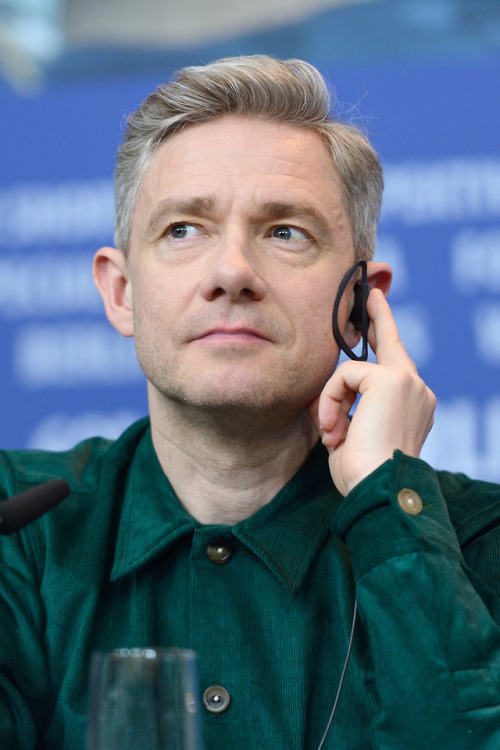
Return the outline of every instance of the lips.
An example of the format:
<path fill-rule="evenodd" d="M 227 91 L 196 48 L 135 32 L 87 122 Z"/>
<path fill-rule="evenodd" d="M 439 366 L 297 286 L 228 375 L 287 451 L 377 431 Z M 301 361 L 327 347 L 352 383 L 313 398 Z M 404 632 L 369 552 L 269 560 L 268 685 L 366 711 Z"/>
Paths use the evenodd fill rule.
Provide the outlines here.
<path fill-rule="evenodd" d="M 254 341 L 257 339 L 267 341 L 272 341 L 269 337 L 260 331 L 246 326 L 215 326 L 192 338 L 191 341 L 225 341 L 229 342 L 246 341 Z"/>

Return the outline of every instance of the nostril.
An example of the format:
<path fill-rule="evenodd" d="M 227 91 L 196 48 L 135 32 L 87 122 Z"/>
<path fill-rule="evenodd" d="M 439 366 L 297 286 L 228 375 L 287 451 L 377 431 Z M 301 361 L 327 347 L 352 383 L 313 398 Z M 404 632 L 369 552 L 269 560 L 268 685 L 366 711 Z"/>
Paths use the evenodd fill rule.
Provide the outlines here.
<path fill-rule="evenodd" d="M 265 293 L 265 285 L 263 280 L 250 268 L 241 269 L 237 272 L 233 269 L 225 268 L 220 265 L 209 269 L 205 277 L 200 284 L 200 293 L 207 300 L 213 300 L 226 296 L 230 300 L 235 301 L 243 299 L 247 300 L 256 299 L 261 299 Z"/>
<path fill-rule="evenodd" d="M 209 298 L 213 300 L 226 295 L 229 299 L 233 299 L 235 300 L 245 298 L 249 298 L 253 299 L 258 297 L 257 293 L 249 287 L 242 288 L 236 294 L 232 289 L 227 290 L 222 287 L 218 287 L 213 289 Z"/>

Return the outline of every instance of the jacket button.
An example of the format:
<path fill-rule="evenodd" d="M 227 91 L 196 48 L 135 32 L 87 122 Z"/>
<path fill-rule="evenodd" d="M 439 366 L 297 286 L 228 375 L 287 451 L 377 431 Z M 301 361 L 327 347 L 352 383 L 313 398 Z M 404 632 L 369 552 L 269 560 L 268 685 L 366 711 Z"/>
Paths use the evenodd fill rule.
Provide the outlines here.
<path fill-rule="evenodd" d="M 223 687 L 219 685 L 215 685 L 206 689 L 203 695 L 203 702 L 207 710 L 212 713 L 222 713 L 227 709 L 231 700 L 229 692 Z"/>
<path fill-rule="evenodd" d="M 212 563 L 220 565 L 227 563 L 232 558 L 234 551 L 230 542 L 227 539 L 219 538 L 213 540 L 207 547 L 207 557 Z"/>
<path fill-rule="evenodd" d="M 404 512 L 411 515 L 416 515 L 420 514 L 423 508 L 423 504 L 419 494 L 412 490 L 407 488 L 404 488 L 398 492 L 397 499 L 399 505 Z"/>

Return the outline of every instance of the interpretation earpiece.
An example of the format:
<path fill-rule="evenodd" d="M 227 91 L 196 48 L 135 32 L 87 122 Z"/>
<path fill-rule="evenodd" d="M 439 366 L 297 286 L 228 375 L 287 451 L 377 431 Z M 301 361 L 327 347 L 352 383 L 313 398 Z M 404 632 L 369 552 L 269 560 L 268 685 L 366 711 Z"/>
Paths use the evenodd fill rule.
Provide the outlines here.
<path fill-rule="evenodd" d="M 353 307 L 349 316 L 349 320 L 360 333 L 363 327 L 364 314 L 366 314 L 366 296 L 362 281 L 359 280 L 355 282 L 353 289 L 354 299 Z"/>
<path fill-rule="evenodd" d="M 367 264 L 365 260 L 361 260 L 356 262 L 344 277 L 339 287 L 335 300 L 332 317 L 332 328 L 334 337 L 337 343 L 342 350 L 349 358 L 359 361 L 366 361 L 368 356 L 368 337 L 369 317 L 366 309 L 366 305 L 370 289 L 367 278 Z M 349 318 L 350 321 L 361 334 L 362 340 L 362 352 L 359 357 L 346 343 L 340 331 L 338 323 L 338 312 L 341 301 L 349 282 L 359 266 L 361 269 L 361 280 L 356 281 L 353 289 L 354 297 L 354 303 Z"/>

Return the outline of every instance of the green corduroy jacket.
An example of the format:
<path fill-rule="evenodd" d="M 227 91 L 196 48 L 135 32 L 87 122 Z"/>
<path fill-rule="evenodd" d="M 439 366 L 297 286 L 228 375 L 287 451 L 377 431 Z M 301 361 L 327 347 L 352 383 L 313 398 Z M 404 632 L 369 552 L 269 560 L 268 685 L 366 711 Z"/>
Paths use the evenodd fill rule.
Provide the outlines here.
<path fill-rule="evenodd" d="M 92 651 L 141 646 L 192 648 L 197 652 L 201 694 L 211 685 L 222 685 L 231 696 L 226 710 L 215 714 L 201 707 L 205 750 L 316 750 L 327 725 L 345 661 L 355 602 L 358 608 L 353 647 L 338 705 L 324 748 L 332 750 L 500 750 L 500 487 L 433 470 L 425 463 L 398 453 L 342 499 L 329 476 L 326 450 L 319 444 L 294 478 L 259 512 L 232 527 L 201 525 L 179 503 L 154 454 L 148 420 L 140 420 L 115 442 L 92 438 L 68 452 L 14 451 L 0 453 L 0 497 L 9 496 L 56 475 L 68 479 L 73 491 L 62 504 L 20 532 L 0 540 L 0 750 L 83 750 L 85 744 L 89 661 Z M 422 511 L 412 516 L 398 503 L 398 493 L 408 487 L 422 499 Z M 206 550 L 223 546 L 230 553 L 215 565 Z"/>

